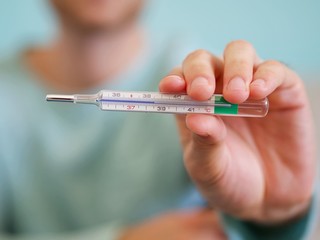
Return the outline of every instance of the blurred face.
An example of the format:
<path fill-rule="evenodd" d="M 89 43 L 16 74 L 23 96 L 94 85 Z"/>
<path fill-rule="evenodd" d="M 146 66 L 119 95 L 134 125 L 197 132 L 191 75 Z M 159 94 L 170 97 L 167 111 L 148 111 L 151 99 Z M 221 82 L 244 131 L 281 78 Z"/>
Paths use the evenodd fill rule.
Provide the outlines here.
<path fill-rule="evenodd" d="M 51 0 L 52 4 L 55 8 L 64 23 L 71 24 L 75 26 L 84 30 L 102 30 L 106 31 L 111 30 L 115 30 L 131 22 L 136 19 L 143 5 L 144 0 Z"/>

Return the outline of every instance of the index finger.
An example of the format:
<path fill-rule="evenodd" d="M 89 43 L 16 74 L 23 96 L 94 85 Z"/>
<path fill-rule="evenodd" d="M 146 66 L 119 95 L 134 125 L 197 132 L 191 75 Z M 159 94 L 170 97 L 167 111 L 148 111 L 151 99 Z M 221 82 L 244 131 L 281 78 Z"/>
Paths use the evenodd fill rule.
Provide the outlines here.
<path fill-rule="evenodd" d="M 223 66 L 222 61 L 213 55 L 209 52 L 204 50 L 197 50 L 187 56 L 183 63 L 182 68 L 183 74 L 186 81 L 187 87 L 186 86 L 187 94 L 194 99 L 200 101 L 207 100 L 212 96 L 215 91 L 216 87 L 216 81 L 222 73 Z"/>

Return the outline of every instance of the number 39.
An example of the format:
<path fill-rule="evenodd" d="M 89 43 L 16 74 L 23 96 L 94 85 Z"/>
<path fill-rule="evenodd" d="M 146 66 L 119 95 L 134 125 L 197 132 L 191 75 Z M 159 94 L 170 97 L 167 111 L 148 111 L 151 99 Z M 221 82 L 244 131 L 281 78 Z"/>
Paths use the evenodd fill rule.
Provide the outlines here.
<path fill-rule="evenodd" d="M 158 106 L 157 109 L 157 111 L 166 111 L 166 107 L 164 107 Z"/>

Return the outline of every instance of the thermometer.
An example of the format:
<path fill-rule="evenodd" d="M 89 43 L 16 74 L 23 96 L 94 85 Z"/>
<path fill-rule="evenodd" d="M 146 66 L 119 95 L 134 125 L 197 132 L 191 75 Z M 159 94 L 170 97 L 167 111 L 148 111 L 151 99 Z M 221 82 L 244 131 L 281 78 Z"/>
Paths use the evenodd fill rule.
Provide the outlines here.
<path fill-rule="evenodd" d="M 266 98 L 259 100 L 248 100 L 239 104 L 234 104 L 225 100 L 221 94 L 215 94 L 209 99 L 205 101 L 195 101 L 185 94 L 169 94 L 156 92 L 118 91 L 103 90 L 96 94 L 59 95 L 53 94 L 47 95 L 46 100 L 52 102 L 67 102 L 79 104 L 93 104 L 97 106 L 102 110 L 111 111 L 142 112 L 164 113 L 179 114 L 211 114 L 229 116 L 254 117 L 263 117 L 267 114 L 269 106 L 268 99 Z"/>

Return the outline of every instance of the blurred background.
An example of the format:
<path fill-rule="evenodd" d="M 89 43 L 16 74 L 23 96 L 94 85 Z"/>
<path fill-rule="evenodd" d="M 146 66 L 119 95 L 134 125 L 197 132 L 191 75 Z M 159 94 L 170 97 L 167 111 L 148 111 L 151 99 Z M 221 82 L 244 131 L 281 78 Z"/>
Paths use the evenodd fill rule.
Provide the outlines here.
<path fill-rule="evenodd" d="M 142 20 L 154 36 L 164 36 L 168 34 L 178 34 L 182 36 L 187 36 L 198 41 L 199 47 L 206 48 L 220 54 L 227 43 L 232 40 L 239 39 L 244 39 L 253 43 L 261 57 L 265 59 L 276 59 L 282 61 L 303 75 L 319 75 L 320 71 L 320 13 L 320 0 L 294 0 L 286 1 L 272 0 L 264 1 L 244 0 L 240 1 L 234 0 L 217 1 L 213 0 L 177 0 L 173 1 L 167 0 L 147 0 L 148 4 Z M 5 1 L 1 0 L 0 5 L 0 58 L 10 55 L 24 46 L 31 44 L 45 42 L 53 36 L 56 28 L 55 18 L 50 11 L 46 0 L 15 0 Z"/>

